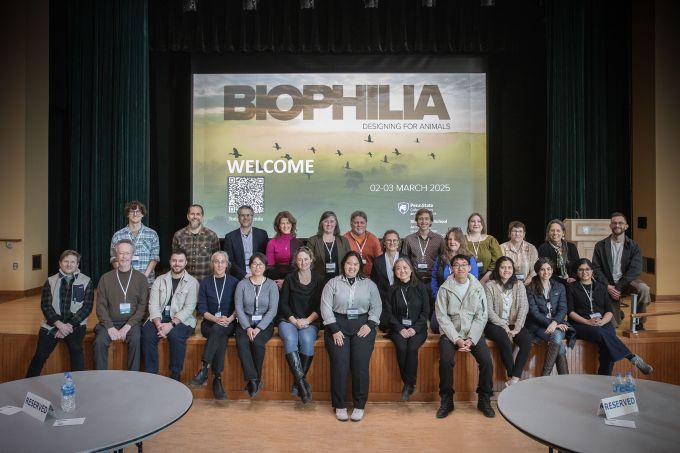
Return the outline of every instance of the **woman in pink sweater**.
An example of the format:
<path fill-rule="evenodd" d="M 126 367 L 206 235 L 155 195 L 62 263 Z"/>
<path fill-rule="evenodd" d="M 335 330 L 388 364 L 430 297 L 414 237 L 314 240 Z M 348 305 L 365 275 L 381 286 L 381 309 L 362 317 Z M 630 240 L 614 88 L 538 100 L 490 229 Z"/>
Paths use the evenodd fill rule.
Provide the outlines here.
<path fill-rule="evenodd" d="M 268 242 L 266 250 L 267 259 L 269 263 L 268 269 L 268 277 L 275 281 L 279 289 L 282 287 L 285 276 L 289 273 L 294 271 L 295 267 L 292 258 L 299 247 L 304 243 L 296 238 L 296 226 L 297 222 L 293 215 L 287 211 L 282 211 L 277 214 L 273 223 L 276 233 L 275 237 Z"/>

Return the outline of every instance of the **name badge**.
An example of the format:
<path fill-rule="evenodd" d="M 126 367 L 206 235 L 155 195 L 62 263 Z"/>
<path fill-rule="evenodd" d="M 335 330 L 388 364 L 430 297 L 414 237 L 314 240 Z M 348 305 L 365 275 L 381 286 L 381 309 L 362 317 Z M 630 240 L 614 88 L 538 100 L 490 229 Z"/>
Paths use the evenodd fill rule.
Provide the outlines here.
<path fill-rule="evenodd" d="M 252 318 L 252 322 L 256 322 L 256 323 L 261 321 L 263 317 L 263 315 L 259 314 L 253 314 L 251 320 Z"/>
<path fill-rule="evenodd" d="M 362 258 L 362 263 L 365 265 L 367 262 L 367 260 Z"/>
<path fill-rule="evenodd" d="M 417 265 L 417 269 L 422 271 L 426 271 L 427 269 L 427 264 L 425 263 L 418 263 Z"/>
<path fill-rule="evenodd" d="M 484 266 L 483 262 L 477 262 L 477 266 L 479 270 L 480 269 L 481 270 Z"/>
<path fill-rule="evenodd" d="M 140 261 L 140 257 L 137 255 L 133 255 L 132 260 L 133 261 L 138 261 L 136 262 Z"/>
<path fill-rule="evenodd" d="M 216 317 L 221 317 L 222 315 L 222 313 L 218 311 L 219 312 L 217 312 L 213 315 Z"/>
<path fill-rule="evenodd" d="M 516 274 L 516 278 L 520 281 L 524 281 L 525 279 L 525 274 L 518 274 L 520 273 Z"/>
<path fill-rule="evenodd" d="M 119 313 L 122 315 L 127 314 L 131 314 L 131 303 L 124 302 L 119 304 Z"/>
<path fill-rule="evenodd" d="M 347 317 L 347 319 L 358 319 L 359 315 L 359 312 L 357 308 L 348 308 L 346 313 Z"/>
<path fill-rule="evenodd" d="M 598 318 L 602 318 L 602 315 L 598 312 L 594 312 L 596 313 L 591 313 L 590 316 L 591 319 Z"/>
<path fill-rule="evenodd" d="M 330 263 L 325 263 L 326 273 L 335 273 L 336 269 L 336 263 L 332 262 Z"/>
<path fill-rule="evenodd" d="M 170 304 L 167 304 L 164 309 L 164 313 L 167 315 L 171 314 L 170 313 Z"/>
<path fill-rule="evenodd" d="M 412 325 L 412 321 L 409 319 L 402 319 L 402 325 L 406 327 L 411 327 Z"/>

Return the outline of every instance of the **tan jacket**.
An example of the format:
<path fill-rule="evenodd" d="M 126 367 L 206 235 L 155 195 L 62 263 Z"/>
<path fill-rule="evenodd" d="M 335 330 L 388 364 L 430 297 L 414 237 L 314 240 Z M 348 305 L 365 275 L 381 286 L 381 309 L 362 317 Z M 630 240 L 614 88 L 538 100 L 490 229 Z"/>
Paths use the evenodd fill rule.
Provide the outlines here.
<path fill-rule="evenodd" d="M 194 311 L 196 307 L 199 288 L 198 281 L 186 271 L 178 284 L 173 296 L 172 291 L 172 280 L 171 271 L 162 275 L 155 280 L 151 288 L 151 292 L 148 305 L 150 315 L 148 319 L 162 318 L 162 313 L 172 294 L 170 317 L 177 318 L 184 324 L 195 328 L 196 324 L 196 319 L 194 315 Z"/>
<path fill-rule="evenodd" d="M 484 288 L 474 276 L 468 275 L 470 285 L 462 300 L 455 291 L 453 278 L 448 278 L 439 288 L 435 305 L 435 314 L 440 326 L 440 332 L 453 342 L 458 338 L 469 338 L 476 346 L 482 334 L 487 321 L 487 303 Z"/>
<path fill-rule="evenodd" d="M 513 325 L 515 330 L 521 329 L 524 325 L 529 309 L 525 286 L 520 281 L 516 281 L 512 289 L 512 303 L 507 323 L 501 319 L 503 307 L 502 289 L 496 281 L 491 280 L 486 283 L 485 287 L 486 295 L 489 306 L 489 312 L 488 317 L 489 321 L 498 326 Z"/>

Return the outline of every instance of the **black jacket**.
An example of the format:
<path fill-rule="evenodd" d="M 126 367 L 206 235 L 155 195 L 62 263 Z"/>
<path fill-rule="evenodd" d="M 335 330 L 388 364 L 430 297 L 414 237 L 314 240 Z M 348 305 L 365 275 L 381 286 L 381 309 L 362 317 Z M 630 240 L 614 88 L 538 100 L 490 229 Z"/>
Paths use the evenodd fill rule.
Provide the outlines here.
<path fill-rule="evenodd" d="M 607 285 L 614 285 L 620 291 L 624 290 L 630 283 L 639 277 L 642 271 L 642 256 L 638 244 L 627 236 L 625 237 L 621 259 L 621 265 L 622 277 L 615 284 L 612 274 L 612 257 L 611 236 L 597 242 L 593 254 L 593 269 L 596 280 Z"/>
<path fill-rule="evenodd" d="M 245 261 L 245 254 L 240 229 L 236 229 L 226 234 L 223 247 L 224 251 L 228 254 L 230 263 L 230 274 L 237 278 L 238 280 L 242 280 L 246 276 Z M 253 236 L 253 253 L 260 252 L 266 255 L 266 249 L 269 238 L 266 231 L 258 228 L 252 227 L 251 232 Z"/>
<path fill-rule="evenodd" d="M 401 320 L 406 318 L 406 306 L 408 306 L 408 318 L 412 323 L 411 327 L 418 333 L 420 333 L 427 330 L 427 322 L 430 316 L 429 297 L 428 291 L 425 285 L 417 280 L 415 286 L 405 285 L 398 282 L 391 286 L 388 293 L 386 302 L 383 305 L 384 318 L 392 331 L 397 332 L 404 328 Z M 407 304 L 405 304 L 402 295 L 401 288 L 403 288 Z"/>

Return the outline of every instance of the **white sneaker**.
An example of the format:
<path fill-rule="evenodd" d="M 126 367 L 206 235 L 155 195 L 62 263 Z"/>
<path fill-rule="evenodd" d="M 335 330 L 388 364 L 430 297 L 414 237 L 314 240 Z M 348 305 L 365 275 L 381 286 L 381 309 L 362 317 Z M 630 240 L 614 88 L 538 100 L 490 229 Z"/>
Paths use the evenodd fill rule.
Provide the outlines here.
<path fill-rule="evenodd" d="M 364 409 L 360 409 L 354 408 L 351 417 L 351 421 L 356 422 L 360 421 L 363 419 L 364 413 Z"/>
<path fill-rule="evenodd" d="M 347 409 L 345 408 L 336 408 L 335 410 L 336 418 L 337 420 L 342 421 L 346 421 L 350 418 L 348 416 Z"/>

